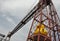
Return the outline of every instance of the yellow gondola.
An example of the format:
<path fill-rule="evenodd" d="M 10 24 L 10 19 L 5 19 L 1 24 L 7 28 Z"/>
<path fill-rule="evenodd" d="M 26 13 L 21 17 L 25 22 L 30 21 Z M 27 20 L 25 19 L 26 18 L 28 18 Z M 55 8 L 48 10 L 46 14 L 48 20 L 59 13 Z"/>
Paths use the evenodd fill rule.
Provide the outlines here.
<path fill-rule="evenodd" d="M 47 30 L 46 30 L 44 25 L 43 24 L 39 24 L 38 26 L 37 24 L 36 31 L 35 29 L 34 34 L 36 34 L 40 33 L 44 35 L 47 35 Z"/>

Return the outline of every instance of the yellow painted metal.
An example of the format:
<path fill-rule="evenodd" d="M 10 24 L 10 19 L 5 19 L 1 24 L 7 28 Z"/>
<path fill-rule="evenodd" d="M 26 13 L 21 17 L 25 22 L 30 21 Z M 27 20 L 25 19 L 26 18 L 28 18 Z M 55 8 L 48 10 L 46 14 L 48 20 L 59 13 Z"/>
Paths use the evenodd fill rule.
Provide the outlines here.
<path fill-rule="evenodd" d="M 43 24 L 39 24 L 38 26 L 37 24 L 36 31 L 35 29 L 34 34 L 36 34 L 40 33 L 44 35 L 47 35 L 47 30 L 46 30 L 44 25 Z"/>

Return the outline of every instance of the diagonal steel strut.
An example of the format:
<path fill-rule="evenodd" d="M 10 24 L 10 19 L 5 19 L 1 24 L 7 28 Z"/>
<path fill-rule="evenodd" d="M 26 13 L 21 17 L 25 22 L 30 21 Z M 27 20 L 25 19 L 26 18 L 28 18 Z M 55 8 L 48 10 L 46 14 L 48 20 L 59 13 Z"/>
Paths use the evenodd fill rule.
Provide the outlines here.
<path fill-rule="evenodd" d="M 46 7 L 46 6 L 50 4 L 45 4 L 45 2 L 43 2 L 43 3 L 39 1 L 37 5 L 26 15 L 16 27 L 6 36 L 9 37 L 10 37 L 14 34 L 20 29 L 28 22 L 34 17 L 35 13 L 39 10 L 40 11 Z"/>
<path fill-rule="evenodd" d="M 2 37 L 4 37 L 6 36 L 0 33 L 1 38 Z"/>

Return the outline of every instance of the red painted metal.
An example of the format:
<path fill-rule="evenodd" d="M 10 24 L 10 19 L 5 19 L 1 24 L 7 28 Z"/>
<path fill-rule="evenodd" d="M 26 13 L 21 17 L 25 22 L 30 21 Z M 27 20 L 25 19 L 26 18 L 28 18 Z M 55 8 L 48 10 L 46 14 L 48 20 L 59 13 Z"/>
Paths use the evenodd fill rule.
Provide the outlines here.
<path fill-rule="evenodd" d="M 37 12 L 35 16 L 34 17 L 30 30 L 28 36 L 27 41 L 60 41 L 59 38 L 60 40 L 60 34 L 59 36 L 60 30 L 60 29 L 59 23 L 60 21 L 54 6 L 52 2 L 52 0 L 50 4 L 50 5 L 45 8 L 42 10 Z M 36 29 L 36 27 L 38 23 L 43 24 L 44 25 L 46 30 L 47 30 L 47 35 L 44 35 L 39 32 L 38 34 L 34 34 L 34 32 Z M 45 1 L 47 5 L 47 0 L 45 0 Z M 43 2 L 42 1 L 42 3 L 43 3 Z"/>

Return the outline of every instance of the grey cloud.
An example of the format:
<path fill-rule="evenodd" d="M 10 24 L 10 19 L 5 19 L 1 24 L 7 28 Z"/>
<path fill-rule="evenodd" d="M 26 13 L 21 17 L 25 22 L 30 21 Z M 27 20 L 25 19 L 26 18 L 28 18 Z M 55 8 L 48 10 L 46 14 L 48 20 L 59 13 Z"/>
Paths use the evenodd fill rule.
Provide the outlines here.
<path fill-rule="evenodd" d="M 37 3 L 39 1 L 35 0 L 0 0 L 0 29 L 3 29 L 1 30 L 3 34 L 4 31 L 5 33 L 5 34 L 12 30 L 23 18 L 26 14 L 27 16 L 27 13 L 34 7 L 32 5 L 36 2 Z M 27 36 L 29 31 L 29 29 L 31 25 L 31 22 L 33 21 L 31 21 L 28 23 L 16 33 L 12 36 L 11 41 L 26 41 Z M 60 13 L 60 5 L 59 7 L 60 3 L 60 0 L 53 0 L 55 6 L 57 10 L 57 12 Z M 12 23 L 7 20 L 6 21 L 6 17 L 8 17 L 12 19 L 15 23 L 15 25 L 12 24 L 14 23 Z M 3 15 L 6 15 L 4 18 Z M 32 6 L 32 7 L 31 8 L 31 6 Z M 8 29 L 8 30 L 7 31 L 7 29 Z M 60 14 L 59 14 L 59 15 L 60 15 Z"/>

